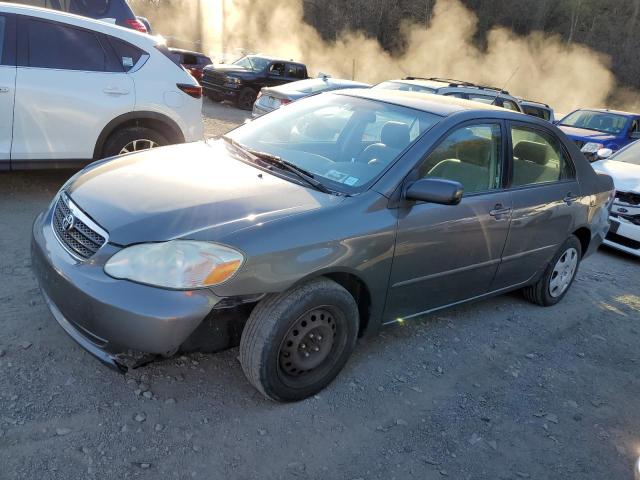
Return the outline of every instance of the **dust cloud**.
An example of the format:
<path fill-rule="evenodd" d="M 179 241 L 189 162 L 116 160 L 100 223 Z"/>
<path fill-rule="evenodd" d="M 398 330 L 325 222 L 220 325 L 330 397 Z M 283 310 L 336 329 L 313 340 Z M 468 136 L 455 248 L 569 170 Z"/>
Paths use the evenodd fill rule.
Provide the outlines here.
<path fill-rule="evenodd" d="M 383 49 L 377 41 L 357 31 L 344 31 L 333 41 L 324 41 L 318 32 L 303 20 L 302 0 L 203 0 L 199 5 L 192 0 L 202 21 L 195 29 L 202 40 L 201 49 L 217 58 L 239 56 L 241 52 L 257 52 L 303 61 L 308 65 L 310 76 L 321 72 L 343 78 L 351 78 L 372 83 L 409 75 L 429 77 L 435 76 L 461 79 L 505 88 L 515 95 L 548 103 L 561 113 L 580 107 L 608 107 L 630 110 L 640 110 L 640 95 L 634 91 L 619 87 L 611 71 L 608 57 L 579 44 L 568 45 L 560 36 L 537 32 L 522 37 L 501 26 L 488 31 L 485 46 L 479 46 L 474 36 L 477 31 L 477 17 L 458 0 L 437 0 L 429 25 L 406 22 L 397 31 L 405 46 L 401 53 L 393 55 Z M 168 21 L 167 29 L 194 38 L 193 19 L 183 29 L 180 25 L 183 15 L 163 15 Z M 156 31 L 163 32 L 153 19 Z"/>

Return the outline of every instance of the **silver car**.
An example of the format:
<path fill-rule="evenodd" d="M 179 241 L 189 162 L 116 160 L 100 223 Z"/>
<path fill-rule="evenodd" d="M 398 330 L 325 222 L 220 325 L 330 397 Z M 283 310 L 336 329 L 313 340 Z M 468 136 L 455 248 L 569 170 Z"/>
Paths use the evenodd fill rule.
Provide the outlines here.
<path fill-rule="evenodd" d="M 552 124 L 530 116 L 454 98 L 381 90 L 364 89 L 325 93 L 305 99 L 242 126 L 217 141 L 160 148 L 95 163 L 71 178 L 33 223 L 32 264 L 54 319 L 83 347 L 113 367 L 123 368 L 123 352 L 131 350 L 167 356 L 199 345 L 210 350 L 240 342 L 240 362 L 249 381 L 268 398 L 280 401 L 294 401 L 313 395 L 334 379 L 352 352 L 359 336 L 375 334 L 382 325 L 403 322 L 443 308 L 521 288 L 531 302 L 544 306 L 556 305 L 567 293 L 582 260 L 596 250 L 607 233 L 613 186 L 610 176 L 596 174 L 578 148 Z"/>
<path fill-rule="evenodd" d="M 273 87 L 263 87 L 260 92 L 253 106 L 252 117 L 256 118 L 297 100 L 309 96 L 324 92 L 343 89 L 356 88 L 371 88 L 369 84 L 350 80 L 336 79 L 324 76 L 319 78 L 308 79 Z"/>

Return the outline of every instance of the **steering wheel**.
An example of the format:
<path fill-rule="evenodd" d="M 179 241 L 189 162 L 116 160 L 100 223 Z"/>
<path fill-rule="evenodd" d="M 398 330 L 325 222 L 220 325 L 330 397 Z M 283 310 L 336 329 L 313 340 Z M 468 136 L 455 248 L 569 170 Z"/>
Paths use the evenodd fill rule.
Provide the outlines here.
<path fill-rule="evenodd" d="M 361 153 L 356 160 L 357 163 L 365 163 L 372 166 L 381 164 L 386 153 L 387 153 L 388 147 L 381 143 L 375 143 L 366 147 Z"/>

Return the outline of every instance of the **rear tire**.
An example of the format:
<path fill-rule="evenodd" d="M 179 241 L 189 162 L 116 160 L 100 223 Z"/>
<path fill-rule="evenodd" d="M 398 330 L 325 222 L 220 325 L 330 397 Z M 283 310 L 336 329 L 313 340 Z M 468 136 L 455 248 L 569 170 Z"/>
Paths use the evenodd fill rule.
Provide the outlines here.
<path fill-rule="evenodd" d="M 240 93 L 238 97 L 237 104 L 238 107 L 244 110 L 252 110 L 253 105 L 257 98 L 257 93 L 252 88 L 246 87 Z"/>
<path fill-rule="evenodd" d="M 539 280 L 532 285 L 528 286 L 523 289 L 523 293 L 526 299 L 531 302 L 545 307 L 554 305 L 561 301 L 569 290 L 576 276 L 582 255 L 580 240 L 572 234 L 565 242 L 550 262 Z"/>
<path fill-rule="evenodd" d="M 244 373 L 251 384 L 266 397 L 273 400 L 286 402 L 302 400 L 320 391 L 334 379 L 342 369 L 355 347 L 358 331 L 359 317 L 357 304 L 349 292 L 333 281 L 325 278 L 318 278 L 283 293 L 266 297 L 254 308 L 243 331 L 240 346 L 240 360 Z"/>
<path fill-rule="evenodd" d="M 101 158 L 105 158 L 148 149 L 163 146 L 170 144 L 169 140 L 161 133 L 153 129 L 145 127 L 126 127 L 111 134 L 104 146 Z"/>

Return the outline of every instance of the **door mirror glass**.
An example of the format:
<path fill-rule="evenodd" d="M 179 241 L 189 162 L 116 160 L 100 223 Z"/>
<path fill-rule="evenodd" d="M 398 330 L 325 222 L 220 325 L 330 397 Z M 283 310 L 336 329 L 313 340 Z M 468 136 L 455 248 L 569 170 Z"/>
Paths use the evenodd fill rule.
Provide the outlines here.
<path fill-rule="evenodd" d="M 456 181 L 436 178 L 426 178 L 415 181 L 407 189 L 405 196 L 408 200 L 420 201 L 446 205 L 456 205 L 460 203 L 463 195 L 463 188 L 462 184 Z"/>
<path fill-rule="evenodd" d="M 607 159 L 611 157 L 613 153 L 612 149 L 606 148 L 602 148 L 597 151 L 597 155 L 598 159 Z"/>

